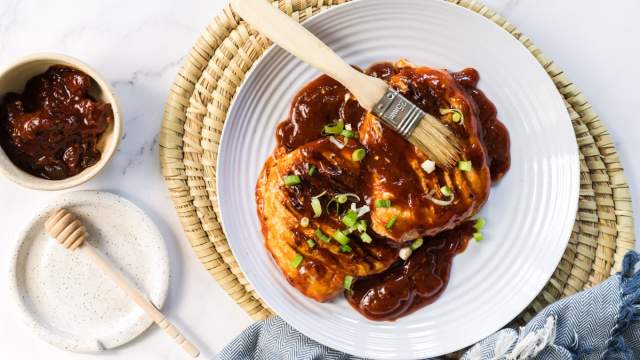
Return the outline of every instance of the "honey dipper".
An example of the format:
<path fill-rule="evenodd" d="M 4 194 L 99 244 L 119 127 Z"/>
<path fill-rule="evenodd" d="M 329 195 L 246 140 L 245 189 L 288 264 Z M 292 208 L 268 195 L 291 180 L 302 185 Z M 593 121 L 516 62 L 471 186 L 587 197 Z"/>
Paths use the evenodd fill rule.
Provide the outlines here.
<path fill-rule="evenodd" d="M 98 253 L 96 249 L 87 242 L 88 235 L 84 226 L 76 216 L 67 210 L 62 208 L 56 210 L 53 214 L 45 223 L 45 228 L 48 234 L 55 239 L 66 249 L 71 251 L 79 250 L 88 258 L 131 299 L 161 328 L 182 347 L 185 352 L 194 358 L 199 356 L 199 350 L 188 340 L 180 332 L 155 306 L 118 271 L 106 260 Z"/>

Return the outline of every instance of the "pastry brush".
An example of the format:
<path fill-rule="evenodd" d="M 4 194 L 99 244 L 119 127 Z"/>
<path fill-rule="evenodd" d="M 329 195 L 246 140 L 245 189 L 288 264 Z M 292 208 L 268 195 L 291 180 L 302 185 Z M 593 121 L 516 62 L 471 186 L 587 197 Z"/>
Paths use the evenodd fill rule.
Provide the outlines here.
<path fill-rule="evenodd" d="M 458 159 L 460 148 L 458 140 L 450 130 L 438 119 L 422 110 L 397 91 L 389 87 L 385 81 L 365 74 L 353 68 L 342 59 L 325 44 L 301 25 L 264 0 L 231 0 L 232 8 L 251 26 L 293 55 L 339 82 L 351 92 L 364 109 L 381 119 L 390 127 L 425 153 L 437 164 L 445 167 L 454 165 Z"/>

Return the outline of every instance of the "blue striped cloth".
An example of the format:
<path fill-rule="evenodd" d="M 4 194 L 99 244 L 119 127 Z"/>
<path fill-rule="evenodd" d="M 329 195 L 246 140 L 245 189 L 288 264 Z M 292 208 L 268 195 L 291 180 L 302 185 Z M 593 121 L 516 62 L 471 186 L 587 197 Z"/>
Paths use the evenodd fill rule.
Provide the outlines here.
<path fill-rule="evenodd" d="M 464 353 L 462 360 L 499 359 L 545 359 L 558 360 L 581 359 L 640 359 L 640 274 L 635 271 L 640 255 L 633 251 L 626 254 L 623 263 L 623 270 L 598 286 L 566 298 L 548 306 L 524 327 L 519 329 L 503 329 L 486 338 Z M 358 359 L 322 345 L 298 332 L 278 317 L 273 317 L 253 324 L 245 330 L 219 353 L 220 360 L 257 359 L 289 359 L 293 360 L 330 359 Z"/>

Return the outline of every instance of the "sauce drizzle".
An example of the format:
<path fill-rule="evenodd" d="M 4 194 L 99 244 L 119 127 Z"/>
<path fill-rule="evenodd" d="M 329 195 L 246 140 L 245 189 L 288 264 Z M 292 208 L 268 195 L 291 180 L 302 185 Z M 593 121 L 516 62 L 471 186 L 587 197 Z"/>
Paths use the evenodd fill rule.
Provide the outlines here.
<path fill-rule="evenodd" d="M 274 158 L 303 146 L 302 156 L 308 161 L 298 168 L 291 169 L 293 173 L 306 174 L 310 165 L 318 165 L 321 177 L 303 177 L 302 185 L 286 188 L 288 205 L 295 213 L 314 218 L 308 199 L 326 190 L 328 198 L 341 193 L 354 193 L 371 206 L 374 199 L 369 198 L 368 179 L 375 175 L 383 178 L 387 190 L 409 205 L 410 210 L 424 207 L 427 200 L 419 197 L 418 179 L 404 157 L 416 151 L 410 143 L 383 125 L 384 142 L 372 146 L 364 139 L 350 139 L 345 149 L 366 148 L 368 157 L 358 166 L 321 167 L 323 157 L 335 152 L 335 147 L 320 134 L 324 126 L 341 118 L 357 132 L 363 124 L 366 113 L 343 86 L 327 76 L 320 76 L 305 86 L 293 100 L 288 119 L 280 123 L 276 131 L 277 147 Z M 344 292 L 351 306 L 371 320 L 395 320 L 436 301 L 446 288 L 449 279 L 453 258 L 464 250 L 475 232 L 474 221 L 468 220 L 469 212 L 465 213 L 455 205 L 438 211 L 461 214 L 440 227 L 443 231 L 425 236 L 423 244 L 405 261 L 399 259 L 383 272 L 354 280 L 352 290 Z M 509 136 L 507 129 L 497 118 L 496 108 L 477 86 L 479 76 L 477 70 L 471 68 L 445 74 L 449 79 L 453 78 L 456 89 L 453 94 L 436 72 L 430 73 L 422 68 L 402 67 L 386 62 L 370 66 L 365 72 L 388 81 L 401 72 L 408 81 L 404 84 L 391 84 L 391 86 L 404 86 L 410 100 L 430 114 L 440 117 L 439 108 L 449 108 L 448 98 L 462 92 L 477 123 L 452 129 L 464 137 L 468 135 L 462 131 L 476 128 L 480 144 L 468 144 L 464 154 L 475 164 L 487 164 L 491 182 L 477 186 L 489 186 L 503 177 L 510 167 Z M 373 237 L 378 260 L 397 255 L 397 250 L 407 244 L 370 232 Z M 339 225 L 339 219 L 326 212 L 315 221 Z M 310 262 L 307 266 L 322 269 L 322 264 Z M 478 210 L 485 199 L 475 199 Z M 370 223 L 370 213 L 363 217 Z M 301 235 L 298 246 L 306 240 Z M 396 224 L 399 232 L 402 224 Z"/>

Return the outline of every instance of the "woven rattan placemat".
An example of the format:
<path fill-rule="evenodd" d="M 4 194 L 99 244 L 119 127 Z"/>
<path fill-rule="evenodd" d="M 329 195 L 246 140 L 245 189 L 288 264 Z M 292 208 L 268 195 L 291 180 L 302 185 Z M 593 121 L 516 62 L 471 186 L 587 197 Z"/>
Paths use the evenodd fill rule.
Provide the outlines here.
<path fill-rule="evenodd" d="M 254 319 L 261 319 L 272 314 L 244 277 L 230 249 L 218 219 L 219 213 L 216 192 L 216 160 L 221 132 L 231 100 L 248 71 L 270 44 L 268 40 L 250 28 L 227 6 L 207 27 L 194 45 L 172 87 L 165 108 L 160 139 L 160 158 L 164 177 L 186 236 L 198 259 L 228 294 Z M 613 141 L 598 116 L 576 86 L 532 42 L 505 19 L 476 1 L 448 0 L 456 4 L 470 9 L 488 18 L 517 38 L 536 58 L 546 70 L 563 96 L 575 131 L 580 150 L 581 186 L 578 212 L 569 244 L 557 269 L 541 293 L 517 320 L 525 321 L 548 304 L 558 299 L 599 283 L 620 268 L 622 258 L 626 251 L 634 248 L 631 197 Z M 273 4 L 300 22 L 325 9 L 347 2 L 343 0 L 280 0 Z"/>

